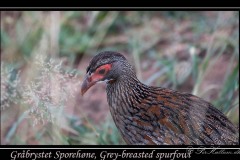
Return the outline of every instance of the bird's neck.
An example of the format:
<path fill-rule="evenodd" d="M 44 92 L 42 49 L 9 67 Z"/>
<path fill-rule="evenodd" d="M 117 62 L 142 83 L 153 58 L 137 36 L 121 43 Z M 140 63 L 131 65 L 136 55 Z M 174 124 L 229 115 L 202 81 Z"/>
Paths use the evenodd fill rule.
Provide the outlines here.
<path fill-rule="evenodd" d="M 136 76 L 135 73 L 130 74 L 132 75 L 126 74 L 121 75 L 118 79 L 117 79 L 113 82 L 107 84 L 107 97 L 110 108 L 110 110 L 113 116 L 113 112 L 118 112 L 118 114 L 121 114 L 126 115 L 131 114 L 137 111 L 136 105 L 137 107 L 139 102 L 140 104 L 142 99 L 143 100 L 148 94 L 146 88 L 146 86 L 139 81 Z"/>
<path fill-rule="evenodd" d="M 136 76 L 136 74 L 132 67 L 132 66 L 121 65 L 120 67 L 122 68 L 121 71 L 118 71 L 118 74 L 115 79 L 107 83 L 107 92 L 109 95 L 110 96 L 118 96 L 123 92 L 128 92 L 128 93 L 137 89 L 139 89 L 139 87 L 143 85 L 138 79 Z"/>

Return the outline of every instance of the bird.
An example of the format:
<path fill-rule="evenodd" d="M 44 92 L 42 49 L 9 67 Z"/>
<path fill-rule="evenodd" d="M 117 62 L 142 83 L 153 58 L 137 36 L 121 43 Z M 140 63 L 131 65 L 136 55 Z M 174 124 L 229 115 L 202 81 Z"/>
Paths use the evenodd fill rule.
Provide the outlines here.
<path fill-rule="evenodd" d="M 107 101 L 109 105 L 110 112 L 114 122 L 120 133 L 127 145 L 235 145 L 239 144 L 239 129 L 220 111 L 210 103 L 196 96 L 189 93 L 176 91 L 171 89 L 146 85 L 138 80 L 134 67 L 132 66 L 122 54 L 114 51 L 103 51 L 96 54 L 91 60 L 86 70 L 86 74 L 81 85 L 81 94 L 82 96 L 94 85 L 100 82 L 105 82 L 106 84 Z"/>

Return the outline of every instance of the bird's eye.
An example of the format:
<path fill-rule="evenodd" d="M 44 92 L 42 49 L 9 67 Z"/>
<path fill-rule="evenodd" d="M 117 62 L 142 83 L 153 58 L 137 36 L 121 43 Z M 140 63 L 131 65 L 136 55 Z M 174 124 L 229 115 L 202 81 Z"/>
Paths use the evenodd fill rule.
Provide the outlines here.
<path fill-rule="evenodd" d="M 104 74 L 105 73 L 105 69 L 100 69 L 98 72 L 98 74 Z"/>

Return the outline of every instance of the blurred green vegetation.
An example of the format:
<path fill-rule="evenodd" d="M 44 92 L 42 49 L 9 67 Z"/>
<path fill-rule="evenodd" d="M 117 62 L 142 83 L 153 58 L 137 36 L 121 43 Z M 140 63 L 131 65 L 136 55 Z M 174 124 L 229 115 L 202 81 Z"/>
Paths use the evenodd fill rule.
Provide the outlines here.
<path fill-rule="evenodd" d="M 192 93 L 211 102 L 227 116 L 235 124 L 239 126 L 239 12 L 229 11 L 125 11 L 118 12 L 106 11 L 64 11 L 60 12 L 40 11 L 1 11 L 1 18 L 1 144 L 68 144 L 72 145 L 87 144 L 125 144 L 120 135 L 112 119 L 109 111 L 102 110 L 98 111 L 93 109 L 91 115 L 97 115 L 92 118 L 84 109 L 92 107 L 91 97 L 80 97 L 75 79 L 80 82 L 90 59 L 99 51 L 110 50 L 118 51 L 124 54 L 135 67 L 138 76 L 141 81 L 149 85 L 166 87 L 181 91 Z M 108 110 L 106 98 L 101 96 L 101 100 Z M 103 114 L 105 118 L 97 119 L 98 114 Z M 39 63 L 40 59 L 39 55 L 43 56 L 41 65 Z M 105 92 L 103 89 L 99 91 Z"/>

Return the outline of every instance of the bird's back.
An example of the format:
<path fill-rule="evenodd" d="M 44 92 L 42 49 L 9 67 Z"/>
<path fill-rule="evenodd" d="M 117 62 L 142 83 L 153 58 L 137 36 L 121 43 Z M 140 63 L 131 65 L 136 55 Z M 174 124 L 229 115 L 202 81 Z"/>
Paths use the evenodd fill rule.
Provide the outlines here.
<path fill-rule="evenodd" d="M 125 91 L 123 86 L 119 85 L 112 86 L 113 92 L 108 89 L 108 100 L 113 118 L 123 137 L 128 144 L 158 144 L 156 145 L 170 144 L 201 145 L 205 144 L 210 145 L 228 145 L 239 144 L 239 140 L 238 129 L 217 109 L 209 103 L 193 95 L 185 93 L 181 93 L 173 90 L 155 87 L 149 87 L 138 82 L 137 84 L 130 86 L 129 85 Z"/>

